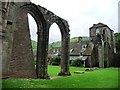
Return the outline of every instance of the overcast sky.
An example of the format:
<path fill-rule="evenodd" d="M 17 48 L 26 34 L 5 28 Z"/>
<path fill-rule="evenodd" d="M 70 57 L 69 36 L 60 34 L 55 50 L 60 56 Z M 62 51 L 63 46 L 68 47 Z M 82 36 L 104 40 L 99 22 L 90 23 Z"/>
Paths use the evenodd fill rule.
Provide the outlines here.
<path fill-rule="evenodd" d="M 118 32 L 118 1 L 120 1 L 120 0 L 30 0 L 34 3 L 38 5 L 40 5 L 51 11 L 62 18 L 63 18 L 68 21 L 70 28 L 70 32 L 71 36 L 70 37 L 85 36 L 89 36 L 89 29 L 93 24 L 97 24 L 97 23 L 101 22 L 108 25 L 114 32 Z M 57 25 L 55 24 L 53 24 L 50 29 L 50 42 L 60 41 L 61 40 L 61 36 L 60 31 Z M 29 20 L 31 32 L 31 37 L 33 40 L 37 40 L 37 36 L 36 33 L 37 31 L 34 19 L 29 15 Z"/>

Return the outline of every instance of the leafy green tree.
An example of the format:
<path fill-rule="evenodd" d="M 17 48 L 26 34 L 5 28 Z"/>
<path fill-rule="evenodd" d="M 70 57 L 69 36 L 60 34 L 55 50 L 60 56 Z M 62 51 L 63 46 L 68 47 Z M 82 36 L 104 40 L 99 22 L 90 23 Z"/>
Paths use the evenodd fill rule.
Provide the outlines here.
<path fill-rule="evenodd" d="M 82 66 L 81 60 L 79 59 L 74 60 L 72 61 L 71 66 L 80 67 Z"/>
<path fill-rule="evenodd" d="M 116 50 L 118 52 L 120 52 L 120 33 L 115 33 L 114 36 L 115 36 L 115 40 Z"/>
<path fill-rule="evenodd" d="M 56 66 L 60 65 L 61 58 L 58 56 L 56 56 L 52 58 L 52 63 L 50 64 L 54 65 L 58 65 Z"/>

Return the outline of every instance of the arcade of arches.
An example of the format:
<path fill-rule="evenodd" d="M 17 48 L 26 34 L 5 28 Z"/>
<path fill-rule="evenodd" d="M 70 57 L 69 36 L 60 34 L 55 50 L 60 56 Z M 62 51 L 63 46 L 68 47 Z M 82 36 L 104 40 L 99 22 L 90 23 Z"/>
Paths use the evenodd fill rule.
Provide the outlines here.
<path fill-rule="evenodd" d="M 19 3 L 15 2 L 2 2 L 2 8 L 0 12 L 2 12 L 2 24 L 1 24 L 3 28 L 2 29 L 2 34 L 3 44 L 2 42 L 3 50 L 2 69 L 2 78 L 10 77 L 29 78 L 33 78 L 48 79 L 49 77 L 48 73 L 47 72 L 47 56 L 48 48 L 49 34 L 49 30 L 52 24 L 55 23 L 57 24 L 60 30 L 62 39 L 61 42 L 62 40 L 61 61 L 61 70 L 58 74 L 62 76 L 66 76 L 70 75 L 69 68 L 69 42 L 70 36 L 69 31 L 70 33 L 68 22 L 65 20 L 61 18 L 45 8 L 38 5 L 36 5 L 30 2 L 23 2 Z M 36 64 L 36 68 L 34 67 L 33 60 L 33 54 L 31 44 L 30 33 L 28 25 L 28 17 L 27 15 L 28 13 L 32 15 L 32 16 L 35 20 L 37 24 L 37 51 Z"/>

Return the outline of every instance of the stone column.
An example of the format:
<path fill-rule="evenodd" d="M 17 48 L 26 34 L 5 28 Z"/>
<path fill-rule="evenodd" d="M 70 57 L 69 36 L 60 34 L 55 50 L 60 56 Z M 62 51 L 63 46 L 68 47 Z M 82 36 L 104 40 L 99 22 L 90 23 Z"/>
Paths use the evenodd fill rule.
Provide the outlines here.
<path fill-rule="evenodd" d="M 99 66 L 100 68 L 104 68 L 104 62 L 103 57 L 102 46 L 100 45 L 98 45 L 98 56 Z"/>
<path fill-rule="evenodd" d="M 91 60 L 91 56 L 88 56 L 89 67 L 92 68 L 92 65 L 93 61 Z"/>
<path fill-rule="evenodd" d="M 1 32 L 1 36 L 2 42 L 1 40 L 2 46 L 2 78 L 6 78 L 9 77 L 8 74 L 8 67 L 9 61 L 10 55 L 9 57 L 10 53 L 10 50 L 9 52 L 10 48 L 10 41 L 11 37 L 9 29 L 10 31 L 11 29 L 11 24 L 13 23 L 7 23 L 9 22 L 8 19 L 10 17 L 8 17 L 10 10 L 9 11 L 10 6 L 10 2 L 5 2 L 3 3 L 2 1 L 2 6 L 0 6 L 1 10 L 2 10 L 2 14 L 1 18 L 2 22 L 1 21 L 2 28 L 1 26 L 2 30 L 1 28 L 2 31 L 0 31 Z"/>
<path fill-rule="evenodd" d="M 41 30 L 38 30 L 38 37 L 37 52 L 37 59 L 36 66 L 37 78 L 44 79 L 49 79 L 50 78 L 47 72 L 47 60 L 48 46 L 48 40 L 49 34 L 48 36 L 49 33 L 47 27 L 41 27 Z"/>
<path fill-rule="evenodd" d="M 2 10 L 0 10 L 0 78 L 2 78 Z M 2 3 L 0 1 L 0 8 L 2 8 Z M 1 84 L 1 79 L 0 82 Z"/>
<path fill-rule="evenodd" d="M 70 36 L 67 32 L 67 34 L 64 34 L 62 37 L 62 42 L 61 55 L 61 72 L 57 75 L 63 76 L 67 76 L 71 75 L 69 71 L 69 52 L 70 40 Z"/>
<path fill-rule="evenodd" d="M 107 52 L 107 67 L 109 67 L 111 63 L 112 59 L 112 55 L 114 55 L 114 53 L 112 53 L 112 50 L 109 44 L 108 43 Z"/>

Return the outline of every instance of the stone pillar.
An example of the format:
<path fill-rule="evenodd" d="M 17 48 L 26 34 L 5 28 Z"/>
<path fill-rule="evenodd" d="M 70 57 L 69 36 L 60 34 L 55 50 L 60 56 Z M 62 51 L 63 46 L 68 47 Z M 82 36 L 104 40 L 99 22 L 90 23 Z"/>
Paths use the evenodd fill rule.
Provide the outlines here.
<path fill-rule="evenodd" d="M 57 75 L 63 76 L 67 76 L 71 75 L 69 71 L 69 53 L 70 39 L 70 35 L 68 34 L 64 34 L 62 37 L 62 42 L 61 55 L 61 72 Z"/>
<path fill-rule="evenodd" d="M 104 52 L 105 56 L 104 57 L 105 63 L 103 64 L 107 67 L 109 67 L 109 62 L 110 64 L 109 60 L 111 59 L 111 54 L 110 56 L 111 50 L 109 50 L 109 45 L 106 41 Z"/>
<path fill-rule="evenodd" d="M 89 67 L 92 68 L 92 63 L 93 63 L 91 59 L 91 56 L 88 56 L 88 59 Z"/>
<path fill-rule="evenodd" d="M 4 78 L 8 77 L 8 42 L 6 36 L 4 38 L 3 37 L 1 42 L 2 44 L 2 78 Z"/>
<path fill-rule="evenodd" d="M 2 10 L 0 10 L 0 78 L 2 78 Z M 2 8 L 2 3 L 0 3 L 0 8 Z M 0 82 L 1 84 L 1 79 Z"/>
<path fill-rule="evenodd" d="M 10 11 L 11 3 L 9 2 L 2 2 L 2 6 L 0 7 L 2 11 L 2 17 L 1 15 L 2 19 L 1 17 L 2 23 L 1 22 L 2 28 L 1 26 L 2 30 L 1 28 L 2 31 L 0 31 L 1 33 L 2 38 L 1 36 L 2 42 L 1 40 L 2 46 L 2 78 L 6 78 L 9 77 L 8 74 L 8 68 L 10 56 L 9 57 L 10 53 L 10 49 L 11 45 L 10 46 L 11 38 L 11 30 L 10 32 L 11 28 L 12 22 L 10 22 L 8 21 L 9 17 L 8 16 Z"/>
<path fill-rule="evenodd" d="M 9 73 L 8 75 L 9 67 L 9 60 L 11 59 L 11 55 L 12 45 L 13 39 L 12 35 L 13 35 L 12 29 L 12 25 L 8 23 L 10 21 L 7 21 L 7 25 L 5 29 L 5 31 L 7 31 L 5 36 L 3 36 L 3 41 L 2 42 L 3 46 L 2 44 L 3 48 L 3 58 L 2 62 L 3 68 L 3 78 L 10 77 Z M 7 73 L 6 74 L 4 73 L 4 69 Z M 11 21 L 11 23 L 12 23 L 12 22 Z"/>
<path fill-rule="evenodd" d="M 100 68 L 104 68 L 104 62 L 103 57 L 102 46 L 100 45 L 98 45 L 98 56 L 99 66 Z"/>
<path fill-rule="evenodd" d="M 36 68 L 37 78 L 42 79 L 50 79 L 50 78 L 47 72 L 47 60 L 48 46 L 48 41 L 49 33 L 47 27 L 41 27 L 42 30 L 38 30 L 38 37 L 37 52 L 37 57 Z"/>
<path fill-rule="evenodd" d="M 111 63 L 112 59 L 112 55 L 114 55 L 114 53 L 112 53 L 112 49 L 111 49 L 110 45 L 108 45 L 107 50 L 107 65 L 105 66 L 109 67 Z"/>

